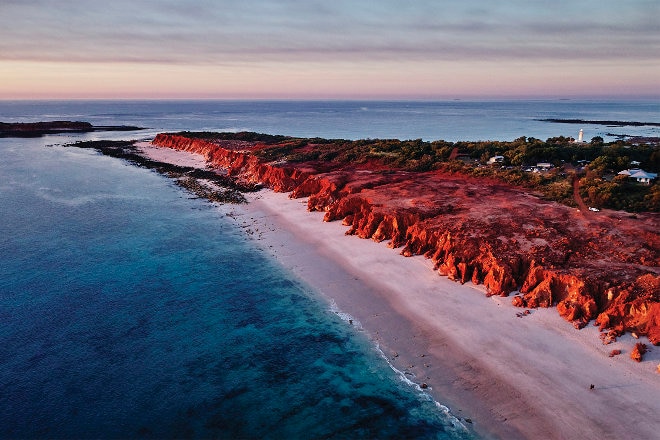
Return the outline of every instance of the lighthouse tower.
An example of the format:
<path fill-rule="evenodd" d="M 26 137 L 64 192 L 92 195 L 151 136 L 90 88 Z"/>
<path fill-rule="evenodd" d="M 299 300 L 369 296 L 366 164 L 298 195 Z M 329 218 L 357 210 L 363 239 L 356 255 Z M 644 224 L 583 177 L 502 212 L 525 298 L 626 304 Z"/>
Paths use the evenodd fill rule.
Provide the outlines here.
<path fill-rule="evenodd" d="M 578 142 L 584 142 L 583 137 L 584 133 L 582 128 L 581 130 L 580 128 L 578 138 Z"/>

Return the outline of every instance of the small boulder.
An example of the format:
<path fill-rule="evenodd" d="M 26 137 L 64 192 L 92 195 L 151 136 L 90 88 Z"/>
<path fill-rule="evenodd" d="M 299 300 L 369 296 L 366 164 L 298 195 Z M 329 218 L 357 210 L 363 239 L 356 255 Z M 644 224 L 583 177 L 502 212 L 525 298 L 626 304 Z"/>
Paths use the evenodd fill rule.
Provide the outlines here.
<path fill-rule="evenodd" d="M 632 351 L 630 356 L 633 360 L 637 362 L 641 362 L 643 358 L 643 355 L 647 352 L 647 348 L 646 344 L 640 343 L 636 343 L 635 346 Z"/>

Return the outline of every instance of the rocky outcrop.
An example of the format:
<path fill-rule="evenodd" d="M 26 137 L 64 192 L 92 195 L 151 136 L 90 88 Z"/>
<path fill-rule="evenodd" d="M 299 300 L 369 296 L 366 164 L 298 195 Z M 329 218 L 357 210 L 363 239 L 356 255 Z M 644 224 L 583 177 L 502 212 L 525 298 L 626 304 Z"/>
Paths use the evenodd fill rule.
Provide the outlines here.
<path fill-rule="evenodd" d="M 182 136 L 158 134 L 152 144 L 204 155 L 206 159 L 215 165 L 227 170 L 230 176 L 239 177 L 250 183 L 260 183 L 278 192 L 287 192 L 292 191 L 309 177 L 309 174 L 297 167 L 287 166 L 286 164 L 264 163 L 252 153 L 264 147 L 258 144 L 250 144 L 242 141 L 232 142 L 227 142 L 222 146 L 206 141 Z"/>
<path fill-rule="evenodd" d="M 308 161 L 266 160 L 263 153 L 286 146 L 289 155 L 304 147 L 307 154 L 313 146 L 296 147 L 293 140 L 273 144 L 235 139 L 205 140 L 180 135 L 160 134 L 154 141 L 155 145 L 199 153 L 231 175 L 249 182 L 262 184 L 278 192 L 290 192 L 293 198 L 308 197 L 308 209 L 325 212 L 324 221 L 341 220 L 348 228 L 346 234 L 387 242 L 388 246 L 401 249 L 403 256 L 423 255 L 432 260 L 438 273 L 461 283 L 469 281 L 484 286 L 488 295 L 506 296 L 514 292 L 513 305 L 529 308 L 556 306 L 560 315 L 580 329 L 592 320 L 612 339 L 626 331 L 648 336 L 653 344 L 660 345 L 660 240 L 658 229 L 660 217 L 656 214 L 639 214 L 633 217 L 621 212 L 600 212 L 598 216 L 589 216 L 574 209 L 544 200 L 526 190 L 490 180 L 439 171 L 409 172 L 389 167 L 375 161 L 360 163 Z M 328 148 L 326 143 L 317 148 Z"/>
<path fill-rule="evenodd" d="M 596 324 L 603 330 L 608 329 L 616 334 L 620 334 L 626 331 L 632 331 L 647 336 L 650 342 L 655 345 L 660 345 L 660 303 L 656 296 L 650 295 L 646 292 L 654 292 L 657 296 L 660 291 L 660 277 L 650 274 L 639 277 L 633 284 L 621 286 L 617 291 L 613 288 L 608 290 L 602 310 L 596 318 Z"/>
<path fill-rule="evenodd" d="M 637 362 L 641 362 L 643 359 L 644 354 L 646 353 L 648 349 L 646 345 L 642 343 L 636 343 L 632 351 L 630 356 L 633 360 Z"/>

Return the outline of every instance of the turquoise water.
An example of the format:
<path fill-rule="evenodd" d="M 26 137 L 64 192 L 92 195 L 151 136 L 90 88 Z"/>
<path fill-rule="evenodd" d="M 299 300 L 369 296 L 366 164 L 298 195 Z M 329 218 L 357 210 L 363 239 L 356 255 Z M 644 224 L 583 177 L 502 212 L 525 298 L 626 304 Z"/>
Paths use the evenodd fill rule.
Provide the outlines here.
<path fill-rule="evenodd" d="M 243 234 L 212 205 L 194 199 L 163 177 L 84 150 L 44 146 L 54 138 L 39 140 L 0 139 L 0 303 L 0 438 L 468 438 L 463 429 L 423 393 L 400 379 L 362 333 L 331 312 L 329 306 L 247 243 Z"/>

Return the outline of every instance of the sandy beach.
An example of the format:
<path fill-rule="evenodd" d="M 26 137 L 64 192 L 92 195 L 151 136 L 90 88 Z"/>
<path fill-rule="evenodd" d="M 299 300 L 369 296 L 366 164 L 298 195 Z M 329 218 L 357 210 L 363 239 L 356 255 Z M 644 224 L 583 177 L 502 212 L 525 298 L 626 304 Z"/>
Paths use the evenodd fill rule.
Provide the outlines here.
<path fill-rule="evenodd" d="M 143 155 L 153 160 L 168 163 L 175 164 L 181 166 L 195 167 L 196 168 L 205 169 L 209 167 L 207 160 L 202 155 L 193 153 L 165 148 L 154 147 L 150 142 L 145 141 L 136 143 L 135 145 Z"/>
<path fill-rule="evenodd" d="M 291 200 L 284 194 L 264 190 L 248 195 L 249 205 L 223 205 L 219 209 L 234 219 L 257 245 L 336 307 L 354 318 L 353 325 L 360 325 L 377 344 L 396 368 L 405 372 L 415 383 L 428 385 L 427 391 L 480 436 L 487 438 L 605 439 L 660 439 L 660 375 L 656 370 L 660 357 L 660 350 L 641 338 L 650 348 L 642 363 L 635 363 L 628 357 L 635 341 L 629 334 L 610 345 L 601 344 L 597 328 L 590 326 L 578 331 L 560 317 L 554 309 L 531 310 L 529 315 L 519 316 L 524 310 L 511 306 L 511 298 L 486 297 L 480 287 L 452 282 L 433 271 L 431 263 L 422 257 L 403 258 L 397 249 L 389 249 L 384 244 L 345 235 L 346 228 L 340 222 L 324 223 L 322 213 L 306 212 L 306 199 Z M 183 152 L 167 151 L 167 161 L 203 161 L 202 157 Z M 608 357 L 613 348 L 623 350 L 620 356 Z M 152 148 L 144 147 L 143 152 L 149 155 Z"/>

